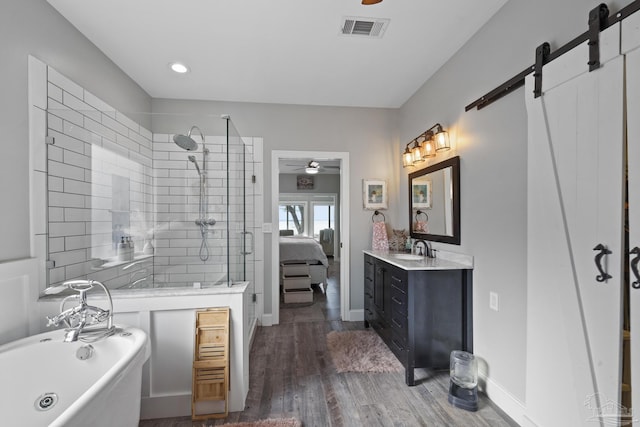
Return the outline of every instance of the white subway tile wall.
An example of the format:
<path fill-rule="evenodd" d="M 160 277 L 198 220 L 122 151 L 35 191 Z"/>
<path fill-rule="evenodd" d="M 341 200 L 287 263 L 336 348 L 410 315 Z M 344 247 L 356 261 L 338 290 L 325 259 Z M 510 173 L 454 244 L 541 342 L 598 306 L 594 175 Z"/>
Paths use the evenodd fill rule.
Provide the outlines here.
<path fill-rule="evenodd" d="M 216 224 L 207 230 L 208 259 L 204 262 L 200 255 L 206 255 L 200 228 L 195 222 L 199 215 L 199 176 L 187 155 L 195 155 L 199 165 L 203 167 L 202 150 L 188 153 L 172 143 L 172 134 L 154 134 L 48 66 L 47 134 L 55 138 L 55 144 L 47 146 L 48 188 L 48 239 L 49 259 L 55 262 L 55 267 L 49 270 L 50 285 L 78 277 L 99 280 L 112 289 L 132 287 L 137 288 L 191 286 L 198 281 L 204 286 L 227 281 L 229 276 L 234 280 L 244 279 L 245 273 L 253 277 L 253 264 L 247 270 L 241 252 L 251 251 L 251 240 L 245 233 L 244 221 L 253 218 L 254 206 L 244 209 L 245 197 L 252 201 L 255 194 L 251 189 L 252 170 L 245 170 L 245 165 L 253 163 L 252 139 L 232 138 L 227 163 L 227 138 L 223 136 L 205 136 L 205 143 L 210 152 L 207 157 L 206 200 L 207 216 L 216 220 Z M 123 238 L 132 240 L 135 250 L 135 259 L 124 263 L 117 247 Z M 142 252 L 147 242 L 154 246 L 153 257 Z M 230 274 L 227 270 L 227 253 L 233 254 L 230 258 Z"/>
<path fill-rule="evenodd" d="M 150 132 L 118 112 L 52 68 L 48 67 L 47 131 L 49 136 L 54 137 L 55 143 L 47 147 L 49 225 L 49 259 L 55 262 L 55 267 L 49 270 L 49 284 L 80 277 L 104 280 L 106 285 L 113 288 L 128 284 L 131 272 L 142 269 L 140 265 L 123 272 L 118 266 L 109 267 L 117 258 L 117 241 L 125 235 L 130 236 L 140 252 L 153 222 L 153 176 Z"/>

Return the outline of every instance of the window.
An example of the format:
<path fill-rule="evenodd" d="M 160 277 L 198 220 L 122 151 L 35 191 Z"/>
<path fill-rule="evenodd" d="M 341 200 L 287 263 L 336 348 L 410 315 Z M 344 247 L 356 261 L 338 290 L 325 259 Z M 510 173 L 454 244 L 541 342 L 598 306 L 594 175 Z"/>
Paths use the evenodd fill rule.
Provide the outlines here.
<path fill-rule="evenodd" d="M 320 234 L 320 230 L 331 228 L 335 228 L 335 206 L 333 203 L 323 202 L 312 202 L 313 212 L 313 237 L 319 240 Z"/>
<path fill-rule="evenodd" d="M 305 229 L 306 225 L 305 220 L 307 202 L 281 202 L 279 205 L 279 230 L 293 230 L 293 235 L 305 235 Z"/>

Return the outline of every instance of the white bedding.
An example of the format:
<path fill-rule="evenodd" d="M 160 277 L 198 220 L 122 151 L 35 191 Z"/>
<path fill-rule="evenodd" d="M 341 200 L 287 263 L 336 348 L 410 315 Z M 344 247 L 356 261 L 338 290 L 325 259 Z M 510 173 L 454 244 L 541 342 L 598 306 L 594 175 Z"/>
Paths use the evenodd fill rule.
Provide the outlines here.
<path fill-rule="evenodd" d="M 279 248 L 280 254 L 280 262 L 295 261 L 307 261 L 313 263 L 319 262 L 328 268 L 329 263 L 326 255 L 323 250 L 321 245 L 314 239 L 310 237 L 304 237 L 296 236 L 292 237 L 288 236 L 281 236 Z"/>

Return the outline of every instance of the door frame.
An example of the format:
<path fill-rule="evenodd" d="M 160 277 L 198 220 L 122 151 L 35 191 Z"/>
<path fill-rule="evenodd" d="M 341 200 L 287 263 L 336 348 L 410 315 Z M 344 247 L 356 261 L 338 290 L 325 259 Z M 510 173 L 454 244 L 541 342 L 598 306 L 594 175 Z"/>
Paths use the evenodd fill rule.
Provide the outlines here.
<path fill-rule="evenodd" d="M 297 151 L 289 151 L 273 150 L 271 158 L 271 188 L 272 237 L 271 254 L 271 272 L 272 324 L 279 324 L 279 310 L 280 306 L 279 287 L 279 235 L 278 212 L 280 188 L 279 183 L 279 161 L 285 159 L 289 160 L 315 158 L 327 158 L 340 160 L 340 210 L 338 214 L 340 218 L 340 242 L 337 242 L 337 246 L 340 250 L 340 312 L 342 321 L 350 321 L 350 294 L 349 243 L 350 239 L 349 222 L 349 214 L 350 210 L 349 203 L 349 152 Z"/>

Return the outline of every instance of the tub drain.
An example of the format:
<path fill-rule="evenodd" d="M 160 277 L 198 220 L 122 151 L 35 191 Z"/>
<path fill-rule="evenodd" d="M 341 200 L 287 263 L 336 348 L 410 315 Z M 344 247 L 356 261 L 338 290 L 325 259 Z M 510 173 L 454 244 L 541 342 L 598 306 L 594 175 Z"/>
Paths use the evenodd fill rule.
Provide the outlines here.
<path fill-rule="evenodd" d="M 37 410 L 44 411 L 51 409 L 57 403 L 58 399 L 57 395 L 54 393 L 45 393 L 36 399 L 34 405 Z"/>

